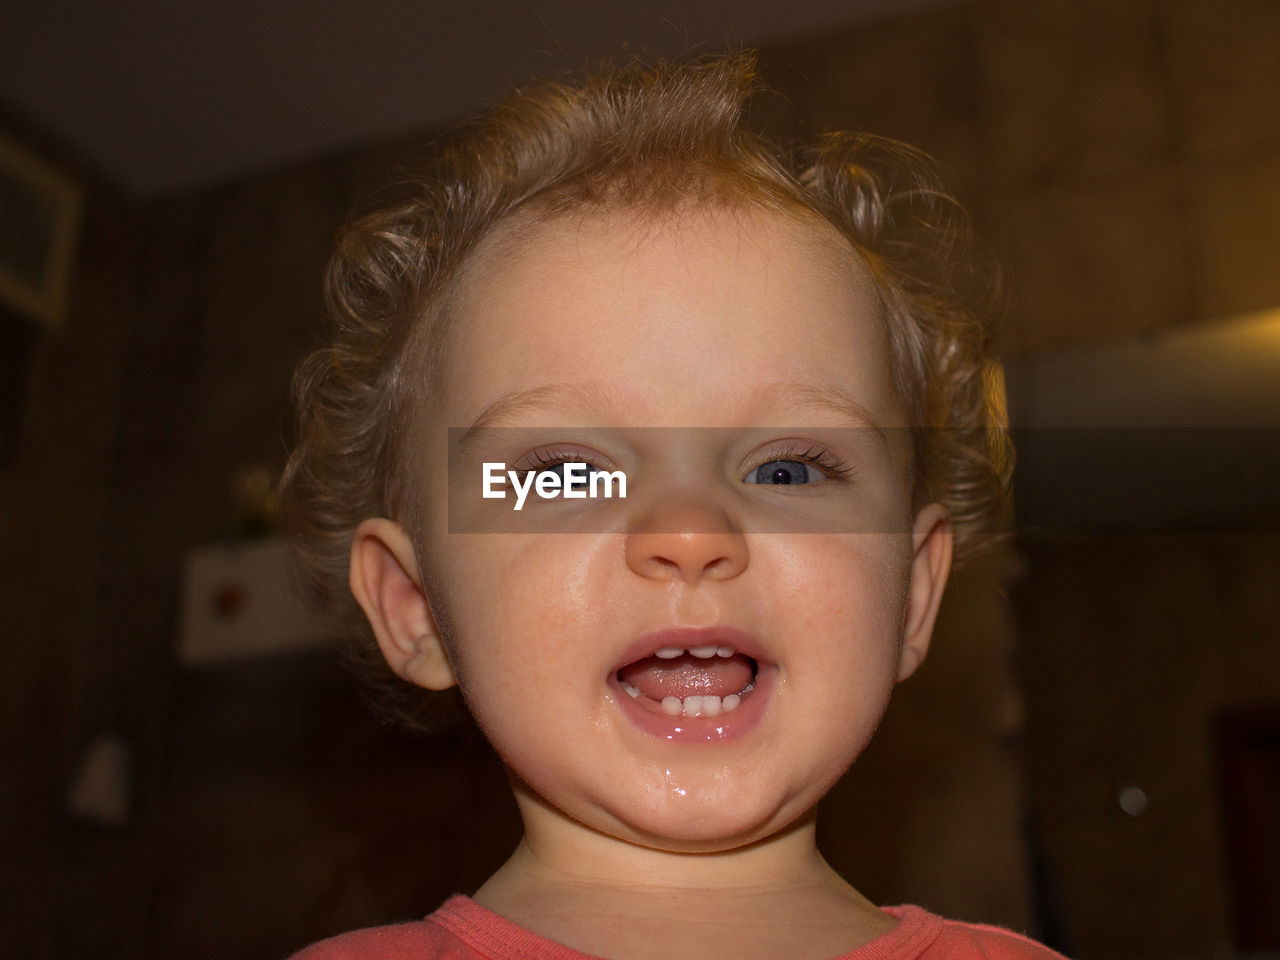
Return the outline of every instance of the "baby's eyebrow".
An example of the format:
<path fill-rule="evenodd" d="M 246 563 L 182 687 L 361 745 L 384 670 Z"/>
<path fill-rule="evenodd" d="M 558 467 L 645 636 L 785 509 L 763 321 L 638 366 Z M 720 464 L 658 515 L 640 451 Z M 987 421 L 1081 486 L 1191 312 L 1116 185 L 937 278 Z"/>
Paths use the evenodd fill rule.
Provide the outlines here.
<path fill-rule="evenodd" d="M 505 394 L 486 406 L 459 438 L 457 443 L 464 449 L 487 429 L 512 423 L 522 412 L 549 407 L 579 409 L 585 412 L 611 408 L 613 401 L 612 392 L 606 384 L 588 382 L 549 384 Z"/>
<path fill-rule="evenodd" d="M 574 409 L 597 414 L 602 410 L 616 409 L 616 391 L 606 382 L 548 384 L 505 394 L 490 403 L 461 434 L 456 442 L 464 450 L 487 429 L 511 424 L 527 411 L 547 408 Z M 872 431 L 882 444 L 888 443 L 883 430 L 868 408 L 847 392 L 833 384 L 802 381 L 777 381 L 760 385 L 751 391 L 747 408 L 752 411 L 767 410 L 775 417 L 780 410 L 798 418 L 793 425 L 798 425 L 806 411 L 834 414 L 841 420 L 850 420 Z"/>
<path fill-rule="evenodd" d="M 776 381 L 756 387 L 751 394 L 753 408 L 784 412 L 790 415 L 793 410 L 799 413 L 810 411 L 834 414 L 842 420 L 850 420 L 876 433 L 883 442 L 885 438 L 881 425 L 866 406 L 846 391 L 832 384 L 803 381 Z"/>

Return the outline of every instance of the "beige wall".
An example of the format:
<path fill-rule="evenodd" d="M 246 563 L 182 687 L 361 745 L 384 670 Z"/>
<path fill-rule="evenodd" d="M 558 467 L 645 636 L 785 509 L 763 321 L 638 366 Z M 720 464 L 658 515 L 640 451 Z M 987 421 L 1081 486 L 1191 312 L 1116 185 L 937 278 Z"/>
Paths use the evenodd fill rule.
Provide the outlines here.
<path fill-rule="evenodd" d="M 957 5 L 785 48 L 773 76 L 789 97 L 771 108 L 801 134 L 823 126 L 859 126 L 920 142 L 950 166 L 983 234 L 1005 266 L 1008 311 L 996 341 L 1007 355 L 1101 342 L 1280 306 L 1280 6 L 1260 0 L 1207 5 L 1188 0 L 1141 0 L 1120 4 L 1082 0 L 1011 0 Z M 1224 539 L 1173 532 L 1161 536 L 1026 540 L 1021 544 L 1017 642 L 1027 721 L 1022 739 L 1029 820 L 1044 854 L 1044 895 L 1067 937 L 1063 943 L 1083 956 L 1175 956 L 1222 950 L 1233 938 L 1210 731 L 1217 710 L 1280 700 L 1280 662 L 1264 589 L 1279 570 L 1274 536 Z M 929 664 L 963 688 L 999 669 L 1008 633 L 983 629 L 967 616 L 940 631 L 940 643 L 971 647 L 969 664 Z M 1151 789 L 1148 812 L 1131 819 L 1118 808 L 1117 793 L 1131 782 Z M 990 765 L 1001 755 L 993 727 L 986 738 L 967 741 Z M 953 880 L 969 862 L 959 855 L 947 860 Z M 993 596 L 995 575 L 970 596 Z M 958 794 L 949 825 L 963 829 Z"/>
<path fill-rule="evenodd" d="M 1280 566 L 1280 538 L 1273 534 L 1151 534 L 1049 539 L 1025 545 L 1029 573 L 1017 592 L 1027 703 L 1027 773 L 1033 818 L 1062 894 L 1061 908 L 1082 956 L 1174 956 L 1225 951 L 1233 937 L 1213 722 L 1223 710 L 1280 704 L 1276 625 L 1280 604 L 1274 586 Z M 1139 816 L 1127 816 L 1116 801 L 1121 790 L 1134 785 L 1146 794 L 1149 804 Z"/>
<path fill-rule="evenodd" d="M 854 125 L 924 145 L 953 169 L 982 231 L 1006 265 L 1012 306 L 1000 341 L 1010 351 L 1040 350 L 1221 317 L 1280 304 L 1280 273 L 1273 269 L 1280 205 L 1280 60 L 1274 55 L 1280 15 L 1270 0 L 1230 0 L 1212 6 L 1189 0 L 995 0 L 946 7 L 784 48 L 772 79 L 788 93 L 796 130 Z"/>

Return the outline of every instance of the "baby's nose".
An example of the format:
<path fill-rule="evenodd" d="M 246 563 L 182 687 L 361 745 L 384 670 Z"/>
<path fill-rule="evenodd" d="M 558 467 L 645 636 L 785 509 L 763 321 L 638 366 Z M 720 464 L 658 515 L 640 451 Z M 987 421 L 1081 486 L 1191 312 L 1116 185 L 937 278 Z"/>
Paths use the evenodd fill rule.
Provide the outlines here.
<path fill-rule="evenodd" d="M 748 558 L 747 540 L 720 505 L 704 499 L 683 498 L 666 500 L 652 505 L 631 526 L 627 536 L 626 557 L 628 565 L 636 574 L 653 579 L 680 579 L 690 583 L 703 579 L 727 580 L 737 576 L 746 569 Z"/>

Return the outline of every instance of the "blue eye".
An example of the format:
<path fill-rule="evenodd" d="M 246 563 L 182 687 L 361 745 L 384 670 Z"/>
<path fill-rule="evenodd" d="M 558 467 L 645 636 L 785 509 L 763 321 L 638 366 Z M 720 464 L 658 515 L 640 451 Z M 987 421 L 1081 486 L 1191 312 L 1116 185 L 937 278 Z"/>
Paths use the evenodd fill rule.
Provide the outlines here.
<path fill-rule="evenodd" d="M 812 483 L 822 478 L 822 473 L 803 461 L 795 460 L 773 460 L 760 465 L 743 479 L 745 483 L 776 485 L 799 485 Z"/>
<path fill-rule="evenodd" d="M 559 476 L 563 489 L 586 490 L 590 478 L 593 474 L 602 473 L 600 469 L 582 460 L 549 463 L 539 468 L 538 472 L 552 473 Z M 565 469 L 569 462 L 585 463 L 585 474 L 582 470 L 577 472 L 577 482 L 571 487 L 565 476 Z"/>

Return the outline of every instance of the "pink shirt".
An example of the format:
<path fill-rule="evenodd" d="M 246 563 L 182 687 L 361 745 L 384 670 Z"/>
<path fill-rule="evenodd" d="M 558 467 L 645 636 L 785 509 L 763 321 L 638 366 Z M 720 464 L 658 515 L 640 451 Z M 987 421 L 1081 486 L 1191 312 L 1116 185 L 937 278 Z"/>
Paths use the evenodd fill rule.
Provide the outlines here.
<path fill-rule="evenodd" d="M 453 896 L 425 920 L 354 931 L 318 943 L 295 955 L 291 960 L 599 960 L 531 932 L 463 896 Z M 898 919 L 895 929 L 834 960 L 1061 960 L 1060 955 L 1026 937 L 995 927 L 946 920 L 915 906 L 885 907 L 885 912 Z"/>

